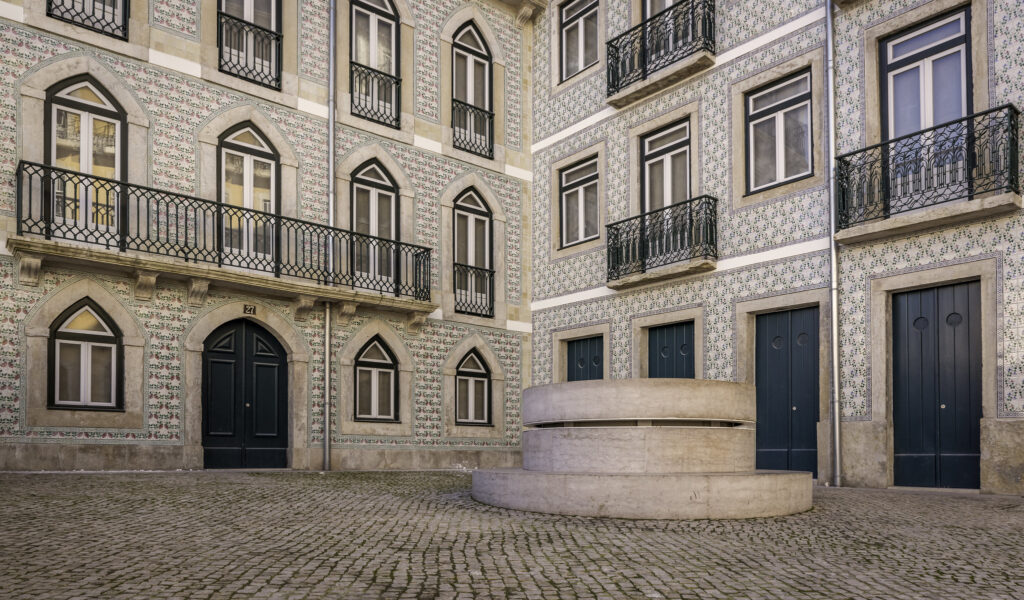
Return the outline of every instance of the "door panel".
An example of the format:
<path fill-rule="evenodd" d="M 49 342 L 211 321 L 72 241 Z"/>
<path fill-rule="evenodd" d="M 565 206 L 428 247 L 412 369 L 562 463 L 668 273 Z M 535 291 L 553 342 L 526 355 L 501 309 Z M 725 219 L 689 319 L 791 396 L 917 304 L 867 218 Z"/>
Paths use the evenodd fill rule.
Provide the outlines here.
<path fill-rule="evenodd" d="M 978 488 L 980 481 L 981 356 L 980 347 L 980 282 L 961 283 L 893 295 L 893 387 L 894 483 L 901 486 Z"/>
<path fill-rule="evenodd" d="M 603 351 L 603 339 L 600 335 L 596 337 L 572 340 L 567 343 L 567 374 L 566 381 L 570 382 L 575 381 L 600 379 L 604 378 Z"/>
<path fill-rule="evenodd" d="M 693 321 L 650 328 L 648 332 L 648 378 L 695 378 L 694 339 L 694 325 Z"/>
<path fill-rule="evenodd" d="M 817 477 L 817 443 L 816 430 L 819 417 L 819 361 L 818 306 L 802 309 L 760 315 L 756 316 L 755 375 L 757 406 L 756 467 L 762 469 L 811 471 Z"/>

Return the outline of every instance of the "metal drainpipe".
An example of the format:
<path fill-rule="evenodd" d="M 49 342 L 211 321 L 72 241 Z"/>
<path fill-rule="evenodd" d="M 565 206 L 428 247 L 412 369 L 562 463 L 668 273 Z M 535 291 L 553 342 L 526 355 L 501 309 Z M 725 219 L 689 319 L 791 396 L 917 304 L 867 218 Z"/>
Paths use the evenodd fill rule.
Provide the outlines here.
<path fill-rule="evenodd" d="M 836 143 L 835 120 L 833 30 L 833 0 L 826 0 L 826 68 L 827 100 L 826 113 L 828 117 L 828 164 L 830 216 L 830 294 L 832 374 L 832 394 L 831 403 L 832 435 L 833 485 L 839 487 L 842 481 L 840 423 L 841 425 L 839 347 L 839 332 L 838 247 L 835 240 L 837 209 L 835 170 Z"/>
<path fill-rule="evenodd" d="M 328 110 L 328 224 L 333 227 L 335 223 L 335 94 L 336 77 L 335 57 L 337 46 L 336 21 L 336 0 L 330 0 L 329 13 Z M 324 400 L 323 471 L 330 471 L 331 402 L 332 401 L 331 362 L 332 347 L 331 302 L 325 302 L 324 339 Z M 333 273 L 334 252 L 328 252 L 328 272 Z"/>

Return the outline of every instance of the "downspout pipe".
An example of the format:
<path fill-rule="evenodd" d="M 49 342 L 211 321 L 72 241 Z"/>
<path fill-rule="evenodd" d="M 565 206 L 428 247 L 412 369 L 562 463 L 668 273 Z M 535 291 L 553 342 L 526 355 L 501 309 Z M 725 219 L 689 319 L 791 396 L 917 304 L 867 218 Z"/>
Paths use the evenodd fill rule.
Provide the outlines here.
<path fill-rule="evenodd" d="M 327 125 L 328 153 L 328 169 L 328 223 L 332 228 L 335 224 L 335 119 L 336 56 L 337 44 L 336 17 L 337 0 L 329 0 L 329 37 Z M 323 444 L 323 471 L 330 471 L 330 452 L 332 389 L 332 331 L 331 314 L 332 306 L 330 302 L 324 302 L 324 421 Z M 333 273 L 334 251 L 328 253 L 328 272 Z M 328 247 L 334 247 L 332 242 Z"/>
<path fill-rule="evenodd" d="M 838 210 L 835 170 L 836 144 L 835 118 L 834 45 L 833 0 L 826 0 L 826 62 L 825 77 L 827 102 L 828 128 L 827 160 L 828 170 L 830 214 L 830 304 L 832 387 L 831 393 L 832 455 L 832 484 L 837 487 L 842 485 L 840 379 L 838 259 L 838 246 L 835 239 Z"/>

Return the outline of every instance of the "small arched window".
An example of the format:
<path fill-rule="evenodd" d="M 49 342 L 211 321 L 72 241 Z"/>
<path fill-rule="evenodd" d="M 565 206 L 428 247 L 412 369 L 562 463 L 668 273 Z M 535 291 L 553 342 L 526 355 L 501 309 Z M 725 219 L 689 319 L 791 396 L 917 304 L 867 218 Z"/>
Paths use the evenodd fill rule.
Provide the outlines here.
<path fill-rule="evenodd" d="M 452 111 L 453 143 L 458 148 L 490 158 L 493 154 L 492 71 L 492 55 L 480 31 L 471 20 L 457 29 L 453 37 L 453 79 L 452 86 L 453 94 Z"/>
<path fill-rule="evenodd" d="M 45 151 L 47 164 L 62 170 L 54 172 L 53 211 L 54 226 L 59 230 L 67 230 L 71 233 L 105 231 L 117 226 L 117 182 L 125 175 L 127 135 L 125 111 L 99 83 L 86 74 L 67 79 L 51 87 L 47 93 L 46 126 L 48 142 Z"/>
<path fill-rule="evenodd" d="M 49 406 L 55 408 L 119 409 L 123 406 L 123 398 L 119 378 L 123 363 L 122 334 L 109 316 L 89 298 L 85 298 L 66 310 L 52 323 L 49 340 L 49 365 L 50 381 Z"/>
<path fill-rule="evenodd" d="M 490 371 L 479 353 L 474 348 L 459 363 L 456 373 L 456 424 L 465 425 L 491 425 Z"/>
<path fill-rule="evenodd" d="M 391 0 L 352 0 L 351 5 L 351 35 L 350 64 L 352 92 L 352 110 L 353 114 L 394 127 L 399 127 L 397 104 L 399 89 L 399 37 L 398 14 Z"/>
<path fill-rule="evenodd" d="M 279 214 L 279 155 L 260 130 L 253 123 L 245 122 L 228 129 L 219 139 L 219 197 L 225 208 L 223 219 L 223 245 L 229 262 L 237 266 L 256 267 L 272 259 L 274 247 L 274 215 Z"/>
<path fill-rule="evenodd" d="M 398 362 L 390 348 L 379 336 L 375 336 L 362 347 L 355 362 L 355 395 L 356 401 L 355 420 L 367 420 L 397 422 L 399 418 L 396 401 L 398 397 Z"/>
<path fill-rule="evenodd" d="M 454 277 L 456 301 L 455 311 L 484 316 L 493 316 L 493 302 L 492 237 L 492 212 L 475 189 L 469 188 L 458 197 L 454 204 Z"/>

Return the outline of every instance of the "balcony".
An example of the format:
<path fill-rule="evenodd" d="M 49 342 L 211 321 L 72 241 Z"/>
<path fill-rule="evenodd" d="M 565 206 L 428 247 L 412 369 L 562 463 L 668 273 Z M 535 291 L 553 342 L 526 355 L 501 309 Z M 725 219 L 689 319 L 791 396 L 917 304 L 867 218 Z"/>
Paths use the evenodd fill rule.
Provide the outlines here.
<path fill-rule="evenodd" d="M 220 71 L 275 90 L 281 90 L 281 67 L 282 35 L 278 32 L 270 30 L 222 12 L 218 12 L 218 29 L 219 67 Z"/>
<path fill-rule="evenodd" d="M 382 124 L 396 129 L 400 129 L 401 83 L 400 78 L 355 62 L 350 62 L 350 69 L 351 113 L 362 118 Z"/>
<path fill-rule="evenodd" d="M 630 287 L 677 276 L 714 269 L 717 258 L 717 199 L 709 196 L 702 196 L 607 225 L 607 246 L 608 286 L 614 289 Z"/>
<path fill-rule="evenodd" d="M 460 313 L 491 318 L 494 314 L 494 270 L 454 263 L 453 268 L 455 296 L 455 311 Z"/>
<path fill-rule="evenodd" d="M 494 113 L 453 98 L 452 103 L 452 120 L 453 142 L 454 147 L 488 159 L 493 158 L 494 129 Z"/>
<path fill-rule="evenodd" d="M 613 39 L 607 43 L 607 102 L 613 106 L 622 107 L 686 78 L 714 64 L 715 40 L 715 13 L 713 0 L 691 0 L 673 6 L 650 17 L 645 21 Z"/>
<path fill-rule="evenodd" d="M 128 40 L 128 0 L 47 0 L 46 16 L 74 24 L 99 33 L 123 40 Z"/>
<path fill-rule="evenodd" d="M 10 249 L 25 254 L 46 255 L 61 262 L 102 264 L 131 272 L 153 272 L 171 278 L 203 278 L 231 286 L 291 296 L 306 296 L 429 314 L 436 307 L 430 303 L 431 249 L 282 216 L 24 161 L 17 166 L 17 237 L 7 242 Z"/>
<path fill-rule="evenodd" d="M 851 243 L 887 237 L 1016 210 L 1021 206 L 1019 179 L 1019 112 L 1011 104 L 993 109 L 839 156 L 836 160 L 836 180 L 837 190 L 836 239 L 841 243 Z"/>

